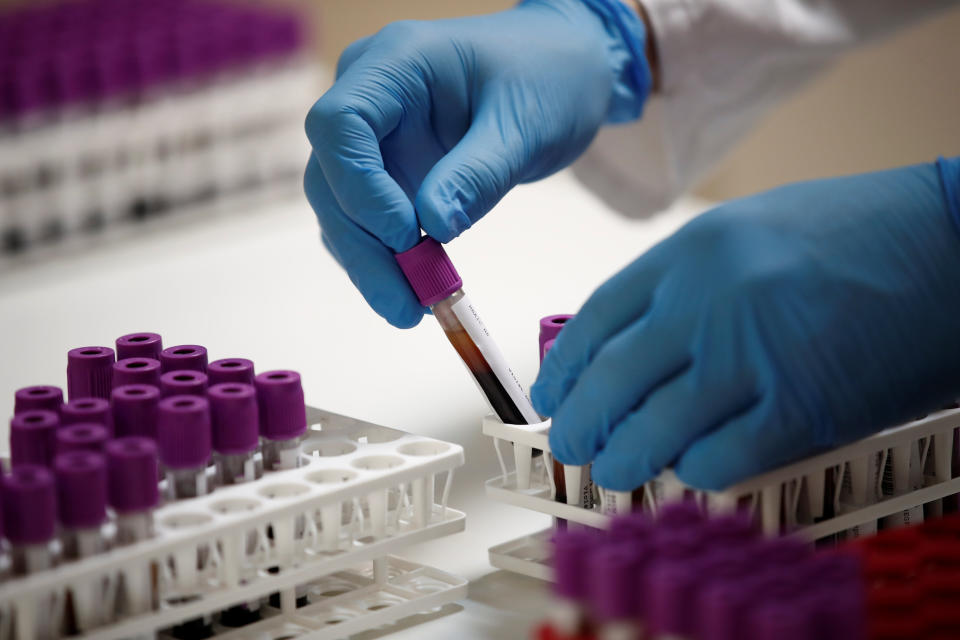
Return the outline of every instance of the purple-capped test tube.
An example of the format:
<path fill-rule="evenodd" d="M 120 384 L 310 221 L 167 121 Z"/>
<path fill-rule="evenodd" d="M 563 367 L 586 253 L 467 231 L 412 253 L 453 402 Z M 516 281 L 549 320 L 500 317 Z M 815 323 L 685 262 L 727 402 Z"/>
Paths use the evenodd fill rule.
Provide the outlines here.
<path fill-rule="evenodd" d="M 147 332 L 142 332 L 138 333 L 133 333 L 122 336 L 116 339 L 116 351 L 117 359 L 121 360 L 129 358 L 148 358 L 159 360 L 160 353 L 163 349 L 162 344 L 162 339 L 159 334 Z"/>
<path fill-rule="evenodd" d="M 648 556 L 642 549 L 629 542 L 602 545 L 590 554 L 588 565 L 588 578 L 589 600 L 594 619 L 599 626 L 597 633 L 597 640 L 618 640 L 643 637 L 643 584 Z"/>
<path fill-rule="evenodd" d="M 150 385 L 128 385 L 113 389 L 112 397 L 115 437 L 141 436 L 156 440 L 157 434 L 158 407 L 160 399 L 160 392 L 157 387 Z"/>
<path fill-rule="evenodd" d="M 60 419 L 55 412 L 44 410 L 29 410 L 17 414 L 10 420 L 10 437 L 11 465 L 15 468 L 22 465 L 33 465 L 48 466 L 52 463 L 56 449 L 55 434 L 60 425 Z"/>
<path fill-rule="evenodd" d="M 205 347 L 198 345 L 188 345 L 172 346 L 162 350 L 159 357 L 162 367 L 163 372 L 182 370 L 192 370 L 204 373 L 206 372 L 208 362 L 207 351 Z"/>
<path fill-rule="evenodd" d="M 808 640 L 812 638 L 824 638 L 824 636 L 816 635 L 810 617 L 810 612 L 806 602 L 801 599 L 796 601 L 773 600 L 759 603 L 749 611 L 746 622 L 747 624 L 746 633 L 740 636 L 749 640 Z"/>
<path fill-rule="evenodd" d="M 553 590 L 559 601 L 551 610 L 550 616 L 552 625 L 562 634 L 572 636 L 583 632 L 588 619 L 587 611 L 590 594 L 588 578 L 590 554 L 604 540 L 598 533 L 586 530 L 568 530 L 556 532 L 552 542 L 552 562 L 554 575 Z"/>
<path fill-rule="evenodd" d="M 107 462 L 109 504 L 116 514 L 117 544 L 126 545 L 153 537 L 154 533 L 153 512 L 159 502 L 157 445 L 149 438 L 132 436 L 118 438 L 107 443 L 105 450 Z"/>
<path fill-rule="evenodd" d="M 207 375 L 199 371 L 189 370 L 173 370 L 163 374 L 160 379 L 160 389 L 162 398 L 177 395 L 186 395 L 205 396 L 208 385 L 208 379 Z"/>
<path fill-rule="evenodd" d="M 161 379 L 161 364 L 157 359 L 142 357 L 131 357 L 116 361 L 113 366 L 113 388 L 133 384 L 142 384 L 159 386 Z"/>
<path fill-rule="evenodd" d="M 46 410 L 53 411 L 59 414 L 60 408 L 63 403 L 63 395 L 62 391 L 59 387 L 46 385 L 37 385 L 18 389 L 15 394 L 14 414 L 30 410 Z"/>
<path fill-rule="evenodd" d="M 21 465 L 13 468 L 10 474 L 4 477 L 2 483 L 4 534 L 10 544 L 11 568 L 15 575 L 27 575 L 52 568 L 57 563 L 51 544 L 56 532 L 56 495 L 53 475 L 47 468 L 36 465 Z"/>
<path fill-rule="evenodd" d="M 296 371 L 279 370 L 265 372 L 256 376 L 255 381 L 259 411 L 260 434 L 263 438 L 262 451 L 264 471 L 274 471 L 290 469 L 298 467 L 301 461 L 302 437 L 307 429 L 305 402 L 300 376 Z"/>
<path fill-rule="evenodd" d="M 80 451 L 95 452 L 102 452 L 106 442 L 111 438 L 108 430 L 100 424 L 92 423 L 78 423 L 62 427 L 57 430 L 55 437 L 57 454 Z"/>
<path fill-rule="evenodd" d="M 209 493 L 212 489 L 208 480 L 206 470 L 212 453 L 211 436 L 210 405 L 205 397 L 178 395 L 162 399 L 158 406 L 158 445 L 167 485 L 166 497 L 171 500 L 177 500 L 197 497 Z"/>
<path fill-rule="evenodd" d="M 59 454 L 55 460 L 54 469 L 56 480 L 63 554 L 65 559 L 78 559 L 100 554 L 108 548 L 101 526 L 106 522 L 107 484 L 106 460 L 102 454 L 90 451 L 73 451 Z"/>
<path fill-rule="evenodd" d="M 648 630 L 652 638 L 693 638 L 696 630 L 696 620 L 691 611 L 690 604 L 694 597 L 700 576 L 696 562 L 688 560 L 657 561 L 651 566 L 646 576 L 644 590 L 648 598 L 646 607 Z"/>
<path fill-rule="evenodd" d="M 228 358 L 211 362 L 208 366 L 207 372 L 209 383 L 211 387 L 217 384 L 231 382 L 249 384 L 253 385 L 255 375 L 254 368 L 254 364 L 251 360 L 242 358 Z"/>
<path fill-rule="evenodd" d="M 68 396 L 69 400 L 92 397 L 105 399 L 109 398 L 112 387 L 112 376 L 114 359 L 114 351 L 107 347 L 91 346 L 72 349 L 68 352 L 67 379 Z"/>
<path fill-rule="evenodd" d="M 62 406 L 61 411 L 61 422 L 64 426 L 73 424 L 86 423 L 94 423 L 104 425 L 112 435 L 114 430 L 113 415 L 110 403 L 107 399 L 90 397 L 72 400 Z"/>
<path fill-rule="evenodd" d="M 262 475 L 262 468 L 257 464 L 256 455 L 259 443 L 259 420 L 256 389 L 252 385 L 239 383 L 223 383 L 211 386 L 207 395 L 210 405 L 213 448 L 215 452 L 219 482 L 228 485 L 254 481 Z"/>

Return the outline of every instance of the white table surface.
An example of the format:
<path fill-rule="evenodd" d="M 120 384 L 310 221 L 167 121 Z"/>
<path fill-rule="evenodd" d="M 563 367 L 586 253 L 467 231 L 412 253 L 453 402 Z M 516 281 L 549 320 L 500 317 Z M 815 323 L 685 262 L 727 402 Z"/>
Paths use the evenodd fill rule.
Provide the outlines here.
<path fill-rule="evenodd" d="M 76 346 L 109 345 L 122 333 L 156 330 L 168 345 L 191 343 L 206 345 L 212 358 L 251 357 L 258 369 L 289 368 L 301 371 L 309 404 L 378 423 L 459 443 L 465 447 L 467 464 L 456 476 L 450 505 L 468 513 L 467 532 L 412 548 L 406 556 L 471 579 L 470 597 L 451 613 L 392 634 L 390 638 L 526 638 L 530 624 L 541 616 L 547 592 L 540 582 L 493 569 L 487 562 L 488 547 L 546 527 L 548 518 L 485 499 L 482 482 L 499 472 L 491 441 L 480 434 L 480 419 L 486 411 L 481 397 L 431 316 L 409 332 L 393 329 L 371 311 L 320 243 L 315 218 L 302 197 L 251 210 L 181 223 L 149 226 L 112 244 L 7 268 L 0 276 L 0 416 L 12 415 L 14 389 L 31 384 L 65 385 L 66 350 Z M 473 230 L 447 247 L 468 290 L 518 375 L 529 385 L 536 375 L 538 319 L 543 315 L 576 311 L 595 286 L 705 207 L 700 201 L 682 201 L 671 210 L 648 220 L 629 220 L 615 214 L 565 172 L 547 180 L 517 188 Z M 0 435 L 6 449 L 6 422 Z"/>

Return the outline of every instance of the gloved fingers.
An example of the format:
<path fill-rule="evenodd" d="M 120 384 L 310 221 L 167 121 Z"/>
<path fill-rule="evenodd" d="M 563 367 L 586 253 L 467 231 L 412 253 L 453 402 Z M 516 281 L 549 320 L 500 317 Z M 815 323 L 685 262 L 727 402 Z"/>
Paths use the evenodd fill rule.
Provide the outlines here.
<path fill-rule="evenodd" d="M 433 166 L 424 179 L 416 196 L 415 203 L 421 226 L 431 236 L 441 242 L 449 242 L 485 215 L 518 182 L 522 166 L 526 159 L 524 133 L 501 119 L 502 114 L 496 112 L 496 107 L 482 107 L 461 140 Z"/>
<path fill-rule="evenodd" d="M 654 290 L 660 277 L 660 244 L 611 278 L 597 289 L 574 317 L 566 323 L 554 346 L 543 360 L 537 380 L 531 389 L 531 399 L 537 411 L 542 415 L 552 416 L 598 352 L 616 335 L 648 314 L 654 297 Z M 634 360 L 647 360 L 647 355 L 643 350 L 630 354 Z M 663 345 L 653 345 L 654 350 Z M 673 367 L 677 363 L 667 363 Z"/>
<path fill-rule="evenodd" d="M 608 341 L 578 379 L 570 392 L 554 413 L 550 434 L 550 444 L 555 456 L 564 464 L 585 464 L 593 460 L 607 444 L 614 427 L 649 394 L 685 369 L 690 363 L 683 332 L 670 323 L 653 323 L 647 318 L 632 325 Z M 559 339 L 553 349 L 559 348 Z"/>
<path fill-rule="evenodd" d="M 730 375 L 709 363 L 698 363 L 653 391 L 636 410 L 617 424 L 602 451 L 594 458 L 592 473 L 595 480 L 600 486 L 614 490 L 632 490 L 656 475 L 680 456 L 692 442 L 718 424 L 724 423 L 730 416 L 739 415 L 757 402 L 751 379 Z"/>
<path fill-rule="evenodd" d="M 779 419 L 774 410 L 774 403 L 770 397 L 764 397 L 752 408 L 726 421 L 710 433 L 692 443 L 675 464 L 675 472 L 683 482 L 700 489 L 709 490 L 721 490 L 748 477 L 813 453 L 819 448 L 816 444 L 812 428 L 800 422 L 786 423 Z"/>
<path fill-rule="evenodd" d="M 307 198 L 316 214 L 322 230 L 322 242 L 346 272 L 372 308 L 394 326 L 407 329 L 418 324 L 423 315 L 423 309 L 397 264 L 393 253 L 378 240 L 362 229 L 346 216 L 340 208 L 315 157 L 311 155 L 305 172 L 304 187 Z"/>
<path fill-rule="evenodd" d="M 337 64 L 336 75 L 336 79 L 339 79 L 348 68 L 361 56 L 369 49 L 372 36 L 367 36 L 359 39 L 347 46 L 341 54 Z"/>
<path fill-rule="evenodd" d="M 350 66 L 341 78 L 311 109 L 307 117 L 305 128 L 313 150 L 333 194 L 344 213 L 358 225 L 397 252 L 411 248 L 419 241 L 420 232 L 413 206 L 403 190 L 385 169 L 379 142 L 398 125 L 405 108 L 398 98 L 404 94 L 400 86 L 384 87 L 400 82 L 386 76 L 381 70 L 357 63 Z"/>

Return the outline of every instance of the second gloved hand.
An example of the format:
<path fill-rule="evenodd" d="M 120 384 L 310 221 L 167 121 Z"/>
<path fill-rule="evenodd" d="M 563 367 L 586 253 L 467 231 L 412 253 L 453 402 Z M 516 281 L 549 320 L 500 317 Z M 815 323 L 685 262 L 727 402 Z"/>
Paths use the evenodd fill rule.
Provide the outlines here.
<path fill-rule="evenodd" d="M 420 238 L 420 228 L 439 241 L 448 242 L 481 218 L 516 184 L 542 178 L 570 164 L 584 150 L 605 121 L 626 121 L 638 117 L 651 82 L 643 52 L 644 25 L 618 0 L 528 0 L 512 10 L 486 16 L 430 22 L 399 22 L 347 48 L 340 61 L 336 84 L 311 108 L 305 128 L 313 149 L 305 174 L 305 192 L 321 224 L 323 241 L 376 312 L 398 327 L 415 326 L 424 312 L 394 260 L 393 253 L 410 249 Z"/>
<path fill-rule="evenodd" d="M 672 463 L 681 480 L 701 489 L 719 489 L 755 473 L 927 412 L 960 395 L 960 237 L 949 212 L 955 191 L 945 190 L 960 173 L 943 183 L 934 164 L 871 174 L 797 184 L 729 203 L 699 217 L 602 285 L 566 326 L 546 358 L 531 395 L 537 411 L 553 417 L 550 444 L 559 461 L 578 465 L 592 461 L 595 481 L 613 490 L 632 490 Z"/>

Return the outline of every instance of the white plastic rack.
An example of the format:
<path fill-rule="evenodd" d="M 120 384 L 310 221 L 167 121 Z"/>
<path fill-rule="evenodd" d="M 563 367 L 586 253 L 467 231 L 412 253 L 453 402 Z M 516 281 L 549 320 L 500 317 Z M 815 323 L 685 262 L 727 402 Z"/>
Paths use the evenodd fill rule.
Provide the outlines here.
<path fill-rule="evenodd" d="M 643 486 L 632 508 L 656 513 L 659 505 L 685 497 L 694 499 L 706 510 L 717 512 L 746 509 L 768 535 L 791 533 L 822 543 L 876 533 L 878 524 L 887 529 L 957 508 L 954 496 L 960 492 L 960 409 L 945 410 L 754 477 L 718 492 L 696 490 L 684 485 L 669 469 Z M 548 437 L 550 421 L 535 425 L 518 426 L 505 424 L 492 415 L 483 420 L 482 432 L 493 439 L 503 474 L 486 481 L 486 492 L 492 498 L 564 520 L 594 527 L 604 527 L 611 517 L 600 510 L 556 502 Z M 550 579 L 547 544 L 552 531 L 546 530 L 492 547 L 488 552 L 493 566 L 542 579 Z M 510 467 L 503 453 L 507 448 L 515 450 L 514 461 L 531 469 L 522 469 L 521 477 L 530 476 L 529 489 L 517 489 L 517 466 Z M 527 452 L 530 448 L 543 450 L 544 455 L 531 460 Z"/>
<path fill-rule="evenodd" d="M 180 622 L 213 615 L 236 604 L 260 603 L 262 620 L 236 629 L 214 625 L 215 637 L 235 639 L 325 639 L 340 638 L 436 608 L 466 596 L 466 581 L 438 570 L 400 560 L 391 555 L 410 545 L 464 530 L 464 513 L 446 507 L 454 470 L 465 462 L 462 447 L 314 409 L 307 409 L 311 427 L 303 445 L 304 464 L 301 468 L 268 474 L 254 483 L 219 488 L 208 496 L 164 505 L 155 512 L 156 534 L 152 539 L 0 585 L 0 638 L 15 640 L 45 638 L 44 629 L 64 629 L 68 610 L 81 638 L 104 640 L 151 637 Z"/>

